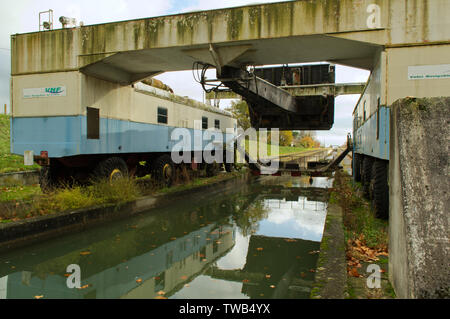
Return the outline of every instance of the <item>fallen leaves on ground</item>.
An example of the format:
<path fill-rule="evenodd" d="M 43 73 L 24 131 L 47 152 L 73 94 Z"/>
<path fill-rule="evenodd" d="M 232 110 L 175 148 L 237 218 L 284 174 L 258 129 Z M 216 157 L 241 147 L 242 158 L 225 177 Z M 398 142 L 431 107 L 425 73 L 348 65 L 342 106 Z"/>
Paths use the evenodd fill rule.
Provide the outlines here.
<path fill-rule="evenodd" d="M 375 262 L 379 260 L 378 256 L 389 256 L 388 251 L 386 246 L 371 248 L 367 246 L 363 233 L 357 239 L 353 240 L 349 239 L 347 243 L 347 250 L 346 254 L 347 264 L 347 270 L 350 276 L 357 277 L 361 277 L 356 268 L 362 268 L 361 262 Z"/>
<path fill-rule="evenodd" d="M 363 276 L 359 274 L 357 268 L 350 268 L 350 270 L 348 272 L 349 275 L 353 277 L 361 277 Z"/>

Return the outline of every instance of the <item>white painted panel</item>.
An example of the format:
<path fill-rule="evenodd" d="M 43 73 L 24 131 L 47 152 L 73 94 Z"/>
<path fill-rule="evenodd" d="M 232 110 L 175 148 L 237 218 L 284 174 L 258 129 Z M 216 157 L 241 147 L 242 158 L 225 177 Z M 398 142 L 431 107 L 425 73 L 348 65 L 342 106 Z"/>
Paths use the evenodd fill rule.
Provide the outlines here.
<path fill-rule="evenodd" d="M 67 90 L 65 86 L 52 86 L 54 87 L 34 88 L 24 88 L 23 91 L 23 98 L 27 99 L 28 98 L 36 98 L 51 97 L 55 97 L 66 96 L 66 94 Z"/>
<path fill-rule="evenodd" d="M 450 78 L 450 64 L 441 64 L 437 65 L 430 65 L 408 66 L 408 80 L 433 79 L 441 79 Z"/>

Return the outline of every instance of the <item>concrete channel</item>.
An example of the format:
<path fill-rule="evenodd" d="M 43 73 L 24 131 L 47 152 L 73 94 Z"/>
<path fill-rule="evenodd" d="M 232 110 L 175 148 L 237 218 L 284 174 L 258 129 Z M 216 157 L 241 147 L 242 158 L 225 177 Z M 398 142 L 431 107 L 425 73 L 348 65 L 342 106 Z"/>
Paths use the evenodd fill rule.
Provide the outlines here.
<path fill-rule="evenodd" d="M 49 298 L 154 298 L 162 295 L 169 298 L 309 298 L 315 283 L 315 274 L 327 211 L 328 187 L 332 186 L 332 178 L 316 177 L 311 184 L 308 177 L 243 176 L 226 181 L 174 194 L 148 197 L 119 207 L 93 208 L 89 210 L 63 213 L 51 217 L 40 217 L 27 222 L 1 226 L 0 282 L 5 286 L 5 298 L 30 298 L 39 294 Z M 71 264 L 81 265 L 82 284 L 88 288 L 81 290 L 69 290 L 66 286 L 65 268 Z"/>
<path fill-rule="evenodd" d="M 23 186 L 28 185 L 34 185 L 39 183 L 39 171 L 35 170 L 36 171 L 28 171 L 16 172 L 6 173 L 0 174 L 0 186 L 21 185 Z"/>

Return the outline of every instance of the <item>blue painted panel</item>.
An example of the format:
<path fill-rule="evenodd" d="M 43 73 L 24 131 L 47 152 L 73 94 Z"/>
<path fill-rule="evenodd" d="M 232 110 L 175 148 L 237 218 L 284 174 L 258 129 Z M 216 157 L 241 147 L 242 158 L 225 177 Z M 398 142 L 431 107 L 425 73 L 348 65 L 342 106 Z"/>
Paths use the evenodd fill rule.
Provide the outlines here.
<path fill-rule="evenodd" d="M 87 121 L 85 116 L 69 116 L 65 117 L 12 118 L 11 152 L 22 156 L 25 150 L 33 150 L 35 154 L 40 154 L 42 150 L 48 151 L 49 157 L 61 157 L 88 154 L 107 154 L 153 152 L 170 152 L 177 141 L 170 141 L 171 134 L 175 127 L 160 125 L 140 123 L 113 119 L 100 118 L 100 139 L 87 139 Z M 194 129 L 187 129 L 191 136 L 191 150 L 202 150 L 210 141 L 203 141 L 200 147 L 194 148 Z M 229 140 L 234 137 L 229 134 L 223 134 L 224 139 Z M 197 130 L 200 135 L 204 132 Z"/>
<path fill-rule="evenodd" d="M 354 138 L 354 152 L 372 156 L 380 159 L 389 160 L 389 128 L 390 108 L 381 106 L 379 112 L 374 114 L 356 130 Z M 377 139 L 377 131 L 378 113 L 379 115 L 379 133 Z"/>

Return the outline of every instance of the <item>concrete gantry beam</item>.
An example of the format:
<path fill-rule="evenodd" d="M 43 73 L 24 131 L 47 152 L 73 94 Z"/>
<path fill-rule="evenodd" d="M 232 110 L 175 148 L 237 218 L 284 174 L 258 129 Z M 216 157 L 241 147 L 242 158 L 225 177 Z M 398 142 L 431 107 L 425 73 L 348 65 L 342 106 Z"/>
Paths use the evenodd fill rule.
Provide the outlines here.
<path fill-rule="evenodd" d="M 421 43 L 448 42 L 450 38 L 450 24 L 446 14 L 450 11 L 450 3 L 446 0 L 325 0 L 305 1 L 301 0 L 248 6 L 110 23 L 73 28 L 12 35 L 11 39 L 12 55 L 12 75 L 80 70 L 86 74 L 115 82 L 128 84 L 148 75 L 164 71 L 189 70 L 196 59 L 191 55 L 194 50 L 207 52 L 212 44 L 217 51 L 235 52 L 232 47 L 245 45 L 246 50 L 229 61 L 231 66 L 279 64 L 303 62 L 328 61 L 369 69 L 374 68 L 374 57 L 385 46 L 397 46 Z"/>
<path fill-rule="evenodd" d="M 359 82 L 361 83 L 349 83 L 327 84 L 300 85 L 290 86 L 280 86 L 284 89 L 294 96 L 314 96 L 321 95 L 325 96 L 332 95 L 337 96 L 341 95 L 358 94 L 362 93 L 367 83 Z M 218 92 L 210 92 L 206 94 L 206 99 L 209 100 L 232 99 L 237 99 L 241 97 L 239 95 L 229 90 L 222 90 Z"/>

